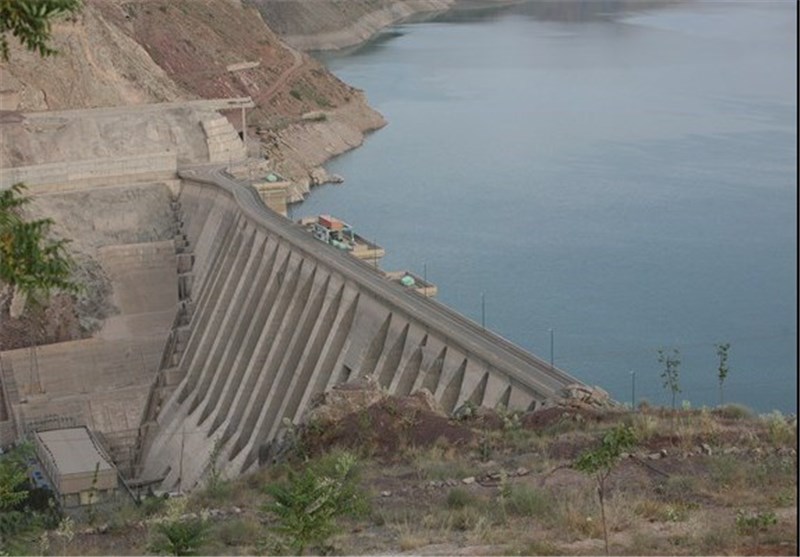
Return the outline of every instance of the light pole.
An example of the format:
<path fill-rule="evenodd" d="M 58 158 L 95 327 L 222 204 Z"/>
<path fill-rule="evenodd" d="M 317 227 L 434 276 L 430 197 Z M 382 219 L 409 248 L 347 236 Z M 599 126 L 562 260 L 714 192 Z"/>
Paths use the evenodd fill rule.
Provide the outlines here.
<path fill-rule="evenodd" d="M 481 291 L 481 326 L 484 330 L 485 328 L 485 293 Z"/>
<path fill-rule="evenodd" d="M 635 404 L 635 386 L 636 372 L 633 370 L 630 371 L 631 379 L 631 407 L 634 412 L 636 407 Z"/>
<path fill-rule="evenodd" d="M 550 365 L 551 371 L 554 367 L 554 329 L 549 327 L 548 332 L 549 330 L 550 340 Z"/>

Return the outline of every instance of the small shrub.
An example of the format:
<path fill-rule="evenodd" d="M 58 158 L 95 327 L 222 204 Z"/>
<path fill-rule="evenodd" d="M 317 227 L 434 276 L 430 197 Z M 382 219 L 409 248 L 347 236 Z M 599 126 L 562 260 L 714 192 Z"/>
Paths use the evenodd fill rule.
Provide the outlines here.
<path fill-rule="evenodd" d="M 791 422 L 784 417 L 782 413 L 777 410 L 761 417 L 766 423 L 770 441 L 774 445 L 781 446 L 789 444 L 797 444 L 797 423 L 796 418 Z"/>
<path fill-rule="evenodd" d="M 220 542 L 228 546 L 245 546 L 251 544 L 258 538 L 260 531 L 259 526 L 252 522 L 237 518 L 235 519 L 226 521 L 220 524 L 216 532 L 216 536 Z"/>
<path fill-rule="evenodd" d="M 733 537 L 733 533 L 729 527 L 719 526 L 713 526 L 710 530 L 705 532 L 699 539 L 699 554 L 704 555 L 722 555 L 730 553 L 729 548 Z"/>
<path fill-rule="evenodd" d="M 727 404 L 714 410 L 713 413 L 723 419 L 736 420 L 746 420 L 753 419 L 755 416 L 754 412 L 746 406 L 739 404 Z"/>
<path fill-rule="evenodd" d="M 140 507 L 142 514 L 146 517 L 154 516 L 162 512 L 165 508 L 167 500 L 166 496 L 159 496 L 151 495 L 143 498 L 140 502 Z"/>
<path fill-rule="evenodd" d="M 520 486 L 512 489 L 510 495 L 507 505 L 509 512 L 518 516 L 545 518 L 552 515 L 553 511 L 553 501 L 548 495 L 530 487 Z"/>
<path fill-rule="evenodd" d="M 796 485 L 797 471 L 795 463 L 793 458 L 774 454 L 770 454 L 752 466 L 750 471 L 746 477 L 748 486 L 758 489 L 771 490 L 774 488 L 780 488 L 789 485 Z"/>
<path fill-rule="evenodd" d="M 197 518 L 193 519 L 185 519 L 169 520 L 156 524 L 155 528 L 157 533 L 156 539 L 151 544 L 150 549 L 160 554 L 182 556 L 199 555 L 199 550 L 206 538 L 206 525 L 204 519 Z"/>
<path fill-rule="evenodd" d="M 710 476 L 715 486 L 719 488 L 729 488 L 738 487 L 744 484 L 747 479 L 747 471 L 740 460 L 731 455 L 721 455 L 711 457 L 710 462 Z"/>
<path fill-rule="evenodd" d="M 657 417 L 644 413 L 638 413 L 633 415 L 630 421 L 630 424 L 637 439 L 641 441 L 646 441 L 653 437 L 659 430 L 659 421 Z"/>
<path fill-rule="evenodd" d="M 446 503 L 448 508 L 453 509 L 460 509 L 474 505 L 477 501 L 477 497 L 465 489 L 459 488 L 453 488 L 448 494 Z"/>
<path fill-rule="evenodd" d="M 451 529 L 459 531 L 471 531 L 475 529 L 479 523 L 482 515 L 474 508 L 467 507 L 465 508 L 461 508 L 453 512 L 451 516 Z"/>
<path fill-rule="evenodd" d="M 273 499 L 264 506 L 264 510 L 274 515 L 278 524 L 272 528 L 281 538 L 282 542 L 292 554 L 299 555 L 309 546 L 324 548 L 327 540 L 335 531 L 335 519 L 344 514 L 361 514 L 367 511 L 366 501 L 356 484 L 357 467 L 355 458 L 351 453 L 342 452 L 322 459 L 299 473 L 289 472 L 287 482 L 268 486 L 267 491 Z"/>
<path fill-rule="evenodd" d="M 682 504 L 670 504 L 665 507 L 662 519 L 665 522 L 685 522 L 688 518 L 689 507 Z"/>
<path fill-rule="evenodd" d="M 752 535 L 766 530 L 777 523 L 777 517 L 774 512 L 770 511 L 762 512 L 747 512 L 741 509 L 736 514 L 735 524 L 738 535 Z"/>
<path fill-rule="evenodd" d="M 587 487 L 578 489 L 572 488 L 560 490 L 553 495 L 556 506 L 556 514 L 559 524 L 563 525 L 563 530 L 573 535 L 582 538 L 603 538 L 603 530 L 601 521 L 595 514 L 596 504 L 595 500 L 596 496 L 595 489 Z"/>
<path fill-rule="evenodd" d="M 663 500 L 670 503 L 687 503 L 691 501 L 693 494 L 697 493 L 698 487 L 698 483 L 697 478 L 690 476 L 677 475 L 667 478 L 665 482 L 658 487 L 658 492 Z"/>
<path fill-rule="evenodd" d="M 642 499 L 635 504 L 633 508 L 634 514 L 642 518 L 652 521 L 660 520 L 663 515 L 665 504 L 660 501 L 652 499 Z"/>
<path fill-rule="evenodd" d="M 417 478 L 421 480 L 434 480 L 461 479 L 473 475 L 473 469 L 462 460 L 457 458 L 457 452 L 450 446 L 435 446 L 425 450 L 415 450 L 410 456 Z"/>
<path fill-rule="evenodd" d="M 298 100 L 302 100 L 302 95 L 300 91 L 296 89 L 291 89 L 290 91 L 290 95 L 294 98 Z"/>

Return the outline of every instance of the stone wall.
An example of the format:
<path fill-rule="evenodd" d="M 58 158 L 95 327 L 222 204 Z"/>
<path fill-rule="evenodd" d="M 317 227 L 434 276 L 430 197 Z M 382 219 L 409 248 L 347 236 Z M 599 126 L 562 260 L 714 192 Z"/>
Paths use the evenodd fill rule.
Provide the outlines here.
<path fill-rule="evenodd" d="M 141 155 L 65 162 L 7 168 L 0 169 L 0 189 L 7 188 L 16 183 L 23 182 L 31 189 L 30 193 L 50 193 L 109 184 L 124 178 L 126 182 L 170 180 L 176 177 L 177 169 L 177 161 L 175 153 L 156 153 Z"/>

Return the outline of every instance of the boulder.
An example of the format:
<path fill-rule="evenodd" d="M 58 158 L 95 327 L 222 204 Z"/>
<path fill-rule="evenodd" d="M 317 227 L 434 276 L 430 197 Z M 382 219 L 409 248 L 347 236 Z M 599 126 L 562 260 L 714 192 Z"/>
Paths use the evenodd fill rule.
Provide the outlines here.
<path fill-rule="evenodd" d="M 337 422 L 346 416 L 367 408 L 385 399 L 388 395 L 383 391 L 375 378 L 371 376 L 365 376 L 352 381 L 338 385 L 318 396 L 304 418 L 303 423 L 309 424 L 313 423 L 322 424 Z"/>

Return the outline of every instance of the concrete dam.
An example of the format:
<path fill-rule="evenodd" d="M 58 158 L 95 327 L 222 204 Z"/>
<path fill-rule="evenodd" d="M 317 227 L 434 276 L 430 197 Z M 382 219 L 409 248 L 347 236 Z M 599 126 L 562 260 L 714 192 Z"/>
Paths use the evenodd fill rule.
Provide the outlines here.
<path fill-rule="evenodd" d="M 291 423 L 299 423 L 315 396 L 337 385 L 369 375 L 390 393 L 404 395 L 426 388 L 447 413 L 465 403 L 522 410 L 533 409 L 562 397 L 564 386 L 581 382 L 433 300 L 395 282 L 378 268 L 314 238 L 306 229 L 265 207 L 263 193 L 227 174 L 230 163 L 245 160 L 246 152 L 238 133 L 217 110 L 242 110 L 250 99 L 222 99 L 137 107 L 27 114 L 1 125 L 42 149 L 30 149 L 34 153 L 89 144 L 97 147 L 91 160 L 63 150 L 63 161 L 34 160 L 32 166 L 1 169 L 0 188 L 21 180 L 28 184 L 42 216 L 54 216 L 64 237 L 73 239 L 72 248 L 93 263 L 94 276 L 106 276 L 109 292 L 94 300 L 108 305 L 91 336 L 21 348 L 0 348 L 0 446 L 42 430 L 85 426 L 95 434 L 124 478 L 169 489 L 190 489 L 201 483 L 212 464 L 228 478 L 253 469 L 269 457 L 271 445 Z M 112 154 L 103 138 L 113 132 L 119 140 Z M 66 134 L 83 140 L 52 143 Z M 147 142 L 138 133 L 123 134 L 123 130 L 146 130 Z"/>
<path fill-rule="evenodd" d="M 558 397 L 562 387 L 578 381 L 447 308 L 391 282 L 372 266 L 318 241 L 295 224 L 265 208 L 255 192 L 227 177 L 220 166 L 181 171 L 180 211 L 185 263 L 178 290 L 183 303 L 144 416 L 140 439 L 138 476 L 145 480 L 161 479 L 163 488 L 190 488 L 202 479 L 209 467 L 213 451 L 217 466 L 233 477 L 258 465 L 268 446 L 289 420 L 296 424 L 314 396 L 335 385 L 371 374 L 388 392 L 403 395 L 425 387 L 448 413 L 467 401 L 478 405 L 530 409 Z"/>

